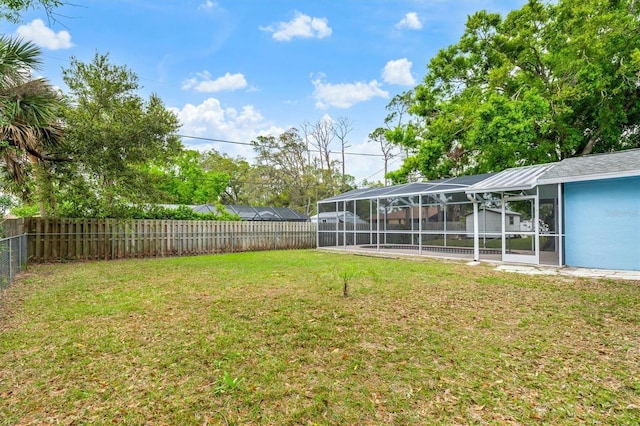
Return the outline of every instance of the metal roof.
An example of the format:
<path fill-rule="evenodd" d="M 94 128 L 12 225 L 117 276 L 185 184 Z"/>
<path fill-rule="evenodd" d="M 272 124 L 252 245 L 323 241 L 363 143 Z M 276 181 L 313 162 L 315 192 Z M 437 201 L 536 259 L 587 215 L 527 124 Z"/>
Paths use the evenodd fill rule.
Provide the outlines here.
<path fill-rule="evenodd" d="M 558 163 L 552 168 L 546 171 L 538 180 L 538 184 L 547 184 L 589 180 L 620 177 L 636 176 L 640 176 L 640 149 L 630 149 L 622 151 L 602 154 L 596 154 L 580 157 L 567 158 Z"/>
<path fill-rule="evenodd" d="M 379 198 L 406 196 L 435 193 L 445 193 L 464 192 L 468 187 L 484 180 L 493 175 L 492 172 L 487 174 L 464 176 L 424 182 L 411 183 L 384 187 L 364 188 L 351 191 L 341 194 L 319 201 L 321 203 Z"/>
<path fill-rule="evenodd" d="M 529 166 L 507 169 L 475 184 L 466 189 L 466 193 L 481 193 L 526 190 L 534 188 L 538 183 L 538 178 L 557 163 Z"/>
<path fill-rule="evenodd" d="M 378 198 L 408 196 L 421 194 L 465 192 L 469 194 L 525 190 L 533 189 L 536 185 L 631 176 L 640 176 L 640 148 L 602 154 L 597 154 L 581 157 L 568 158 L 560 162 L 514 168 L 495 173 L 465 176 L 440 180 L 383 187 L 357 189 L 322 200 L 319 203 Z"/>

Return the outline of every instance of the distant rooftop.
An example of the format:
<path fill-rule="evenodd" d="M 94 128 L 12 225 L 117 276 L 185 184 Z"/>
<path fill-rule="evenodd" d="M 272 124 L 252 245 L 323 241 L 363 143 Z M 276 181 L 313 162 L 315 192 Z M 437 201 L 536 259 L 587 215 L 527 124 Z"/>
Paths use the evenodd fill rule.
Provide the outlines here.
<path fill-rule="evenodd" d="M 238 215 L 244 221 L 265 221 L 298 222 L 306 222 L 310 220 L 308 215 L 300 213 L 288 208 L 276 207 L 247 206 L 235 205 L 224 205 L 227 212 Z M 187 206 L 197 213 L 219 213 L 214 205 L 206 204 L 201 205 L 191 205 Z M 176 209 L 180 206 L 176 204 L 161 204 L 162 207 Z"/>
<path fill-rule="evenodd" d="M 304 222 L 309 221 L 309 216 L 300 213 L 288 208 L 276 207 L 268 207 L 232 205 L 225 205 L 226 209 L 231 213 L 235 213 L 243 219 L 241 220 L 252 221 L 285 221 Z"/>

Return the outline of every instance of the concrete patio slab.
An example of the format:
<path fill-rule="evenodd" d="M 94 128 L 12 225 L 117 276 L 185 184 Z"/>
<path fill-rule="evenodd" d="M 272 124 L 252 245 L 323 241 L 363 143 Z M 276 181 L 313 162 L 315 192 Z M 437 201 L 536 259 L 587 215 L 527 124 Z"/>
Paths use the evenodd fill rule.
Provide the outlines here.
<path fill-rule="evenodd" d="M 640 281 L 640 271 L 623 271 L 595 269 L 582 268 L 539 266 L 502 264 L 494 268 L 499 271 L 518 273 L 532 275 L 560 275 L 581 278 L 602 278 L 618 280 L 625 280 Z"/>

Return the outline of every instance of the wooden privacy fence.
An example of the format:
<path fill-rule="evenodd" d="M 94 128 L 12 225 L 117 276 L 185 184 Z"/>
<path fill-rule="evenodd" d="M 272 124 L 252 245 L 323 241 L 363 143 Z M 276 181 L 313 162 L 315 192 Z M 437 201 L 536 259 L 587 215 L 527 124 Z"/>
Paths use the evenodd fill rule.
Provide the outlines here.
<path fill-rule="evenodd" d="M 173 256 L 262 250 L 316 248 L 316 225 L 308 222 L 250 222 L 214 221 L 79 219 L 27 218 L 24 224 L 24 230 L 28 235 L 28 257 L 30 262 L 44 262 L 83 259 L 115 259 L 140 257 Z"/>

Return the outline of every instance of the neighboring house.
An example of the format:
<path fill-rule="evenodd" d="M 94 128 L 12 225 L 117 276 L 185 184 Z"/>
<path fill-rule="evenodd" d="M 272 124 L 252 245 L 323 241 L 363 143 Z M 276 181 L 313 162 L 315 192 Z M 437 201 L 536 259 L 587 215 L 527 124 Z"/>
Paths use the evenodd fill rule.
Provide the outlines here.
<path fill-rule="evenodd" d="M 238 215 L 245 221 L 270 221 L 293 222 L 310 222 L 310 216 L 295 211 L 289 208 L 277 207 L 242 206 L 238 205 L 225 205 L 227 211 Z"/>
<path fill-rule="evenodd" d="M 322 212 L 318 214 L 314 215 L 309 218 L 312 223 L 354 223 L 360 225 L 368 225 L 368 222 L 364 221 L 358 216 L 349 211 L 340 211 L 336 212 Z"/>
<path fill-rule="evenodd" d="M 432 206 L 422 207 L 422 213 L 419 206 L 415 206 L 413 207 L 398 208 L 386 213 L 378 213 L 377 217 L 373 216 L 371 219 L 374 224 L 379 220 L 382 222 L 386 222 L 390 225 L 408 225 L 413 223 L 417 228 L 422 214 L 422 222 L 436 222 L 443 221 L 443 210 Z"/>
<path fill-rule="evenodd" d="M 490 232 L 499 233 L 502 231 L 502 212 L 500 209 L 490 208 L 481 208 L 478 213 L 479 217 L 479 232 L 482 233 L 492 233 Z M 508 231 L 526 231 L 526 221 L 521 221 L 521 214 L 517 212 L 509 210 L 505 211 L 506 229 Z M 473 213 L 466 214 L 466 230 L 469 234 L 474 232 L 474 218 Z"/>
<path fill-rule="evenodd" d="M 309 222 L 310 218 L 306 215 L 287 208 L 271 207 L 228 205 L 223 205 L 228 213 L 235 214 L 239 216 L 244 221 L 268 221 L 291 222 Z M 218 213 L 214 205 L 206 204 L 201 205 L 193 205 L 187 206 L 197 213 Z M 180 205 L 168 204 L 163 204 L 159 206 L 171 209 L 177 209 Z"/>

